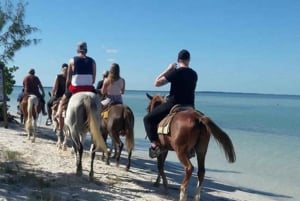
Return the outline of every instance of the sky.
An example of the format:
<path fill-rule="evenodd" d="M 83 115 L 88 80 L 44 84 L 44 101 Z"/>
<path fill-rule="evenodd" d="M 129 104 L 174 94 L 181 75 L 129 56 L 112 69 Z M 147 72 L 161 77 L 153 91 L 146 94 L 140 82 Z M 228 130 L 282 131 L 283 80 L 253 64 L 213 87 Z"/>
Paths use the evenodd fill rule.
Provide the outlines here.
<path fill-rule="evenodd" d="M 300 95 L 300 0 L 194 0 L 88 0 L 82 1 L 76 0 L 69 1 L 57 0 L 46 1 L 36 0 L 28 0 L 25 17 L 25 23 L 37 27 L 40 31 L 30 35 L 30 38 L 38 38 L 42 41 L 37 45 L 29 46 L 18 51 L 10 65 L 18 66 L 19 70 L 15 73 L 16 85 L 21 85 L 24 77 L 30 68 L 34 68 L 44 86 L 52 86 L 56 75 L 60 72 L 61 65 L 68 62 L 70 58 L 76 55 L 76 47 L 79 41 L 86 41 L 88 46 L 88 55 L 95 59 L 97 66 L 97 82 L 101 79 L 103 71 L 108 70 L 112 62 L 119 63 L 121 70 L 121 75 L 126 81 L 126 90 L 169 90 L 169 84 L 160 88 L 154 87 L 154 79 L 171 63 L 176 62 L 178 52 L 182 49 L 188 49 L 191 54 L 191 61 L 190 65 L 198 74 L 198 80 L 196 91 L 204 91 L 283 94 Z"/>

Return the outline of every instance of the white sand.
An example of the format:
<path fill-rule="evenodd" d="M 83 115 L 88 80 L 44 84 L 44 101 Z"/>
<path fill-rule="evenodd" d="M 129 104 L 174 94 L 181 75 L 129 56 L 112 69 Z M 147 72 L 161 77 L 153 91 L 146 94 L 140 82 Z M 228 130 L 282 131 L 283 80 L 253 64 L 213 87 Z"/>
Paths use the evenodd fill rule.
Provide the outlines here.
<path fill-rule="evenodd" d="M 178 200 L 180 184 L 183 178 L 183 168 L 174 167 L 169 165 L 165 167 L 169 183 L 169 190 L 168 195 L 164 193 L 162 184 L 158 189 L 152 185 L 156 178 L 156 160 L 151 160 L 146 156 L 138 155 L 133 152 L 132 165 L 129 172 L 125 171 L 125 166 L 127 159 L 127 154 L 125 150 L 122 155 L 120 167 L 117 168 L 113 159 L 111 159 L 111 165 L 106 165 L 100 158 L 100 153 L 98 153 L 94 165 L 95 176 L 92 182 L 88 179 L 90 156 L 87 150 L 83 161 L 83 176 L 75 176 L 75 161 L 70 146 L 67 151 L 57 150 L 56 145 L 56 137 L 50 127 L 39 127 L 39 132 L 35 144 L 28 141 L 22 125 L 10 123 L 8 129 L 3 128 L 3 122 L 1 122 L 0 133 L 0 200 L 42 200 L 42 197 L 52 197 L 52 200 L 146 200 Z M 206 177 L 202 191 L 202 195 L 201 200 L 220 201 L 263 201 L 274 200 L 269 197 L 253 192 L 247 192 L 240 188 L 220 183 L 211 179 Z M 195 171 L 188 187 L 188 200 L 192 200 L 197 181 Z M 16 151 L 21 154 L 16 161 L 8 161 L 4 156 L 9 151 Z"/>

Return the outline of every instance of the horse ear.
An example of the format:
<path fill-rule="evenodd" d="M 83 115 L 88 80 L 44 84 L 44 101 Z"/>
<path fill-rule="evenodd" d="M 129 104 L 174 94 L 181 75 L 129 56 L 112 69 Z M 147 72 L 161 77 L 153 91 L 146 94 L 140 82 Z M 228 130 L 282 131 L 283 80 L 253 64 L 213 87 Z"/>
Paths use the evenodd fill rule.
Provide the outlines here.
<path fill-rule="evenodd" d="M 146 95 L 151 101 L 153 99 L 153 95 L 152 97 L 149 93 L 146 93 Z"/>

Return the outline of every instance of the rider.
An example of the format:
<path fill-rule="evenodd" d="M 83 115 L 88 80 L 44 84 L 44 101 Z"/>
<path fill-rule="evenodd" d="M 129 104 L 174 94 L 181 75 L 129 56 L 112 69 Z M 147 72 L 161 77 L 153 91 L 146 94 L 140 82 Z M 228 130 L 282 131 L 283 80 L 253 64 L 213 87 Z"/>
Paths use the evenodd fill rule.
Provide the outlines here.
<path fill-rule="evenodd" d="M 37 96 L 41 102 L 42 104 L 42 113 L 43 115 L 47 115 L 45 107 L 45 101 L 44 99 L 45 95 L 43 87 L 40 80 L 36 75 L 35 77 L 35 71 L 34 69 L 30 69 L 28 73 L 30 73 L 24 78 L 23 83 L 24 91 L 24 95 L 32 94 Z M 40 92 L 41 90 L 42 94 Z"/>
<path fill-rule="evenodd" d="M 96 89 L 100 94 L 102 94 L 101 91 L 104 81 L 104 79 L 108 77 L 109 71 L 107 70 L 103 72 L 102 76 L 102 80 L 98 81 Z"/>
<path fill-rule="evenodd" d="M 66 84 L 66 90 L 59 103 L 57 114 L 55 115 L 59 120 L 59 128 L 61 132 L 63 127 L 63 122 L 62 113 L 64 104 L 66 104 L 72 94 L 83 91 L 87 91 L 96 92 L 93 85 L 95 81 L 96 75 L 96 64 L 93 58 L 87 56 L 87 42 L 80 42 L 77 47 L 77 55 L 70 59 L 69 64 L 67 75 Z"/>
<path fill-rule="evenodd" d="M 167 115 L 173 106 L 177 104 L 184 105 L 194 106 L 195 92 L 196 85 L 198 77 L 196 72 L 193 69 L 189 68 L 190 58 L 190 52 L 184 49 L 178 53 L 178 64 L 174 63 L 169 64 L 167 68 L 156 78 L 155 82 L 155 86 L 158 87 L 162 86 L 170 82 L 171 84 L 168 98 L 166 102 L 156 107 L 144 117 L 144 126 L 148 137 L 151 143 L 151 147 L 149 149 L 149 155 L 152 159 L 156 157 L 160 154 L 159 141 L 157 131 L 157 126 L 160 121 Z"/>
<path fill-rule="evenodd" d="M 101 92 L 103 95 L 106 95 L 106 98 L 102 101 L 101 102 L 104 107 L 108 105 L 109 104 L 122 104 L 123 102 L 122 98 L 122 94 L 124 94 L 125 90 L 125 80 L 121 77 L 120 76 L 120 69 L 119 64 L 115 63 L 112 63 L 112 64 L 109 71 L 108 77 L 104 79 L 104 82 L 102 87 Z"/>
<path fill-rule="evenodd" d="M 53 104 L 61 98 L 65 92 L 66 84 L 66 80 L 68 64 L 64 63 L 61 67 L 61 74 L 58 74 L 55 79 L 52 89 L 51 97 L 47 103 L 48 114 L 48 118 L 46 122 L 47 126 L 48 125 L 52 123 L 52 108 Z"/>

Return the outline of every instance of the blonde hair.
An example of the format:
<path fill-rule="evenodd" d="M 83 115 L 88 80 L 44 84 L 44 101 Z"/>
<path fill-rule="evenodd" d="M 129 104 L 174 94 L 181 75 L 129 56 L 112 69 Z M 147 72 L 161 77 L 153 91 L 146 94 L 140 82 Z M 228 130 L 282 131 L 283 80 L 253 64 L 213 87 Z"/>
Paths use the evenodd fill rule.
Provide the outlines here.
<path fill-rule="evenodd" d="M 108 78 L 110 81 L 111 82 L 118 81 L 116 80 L 120 79 L 120 69 L 119 64 L 115 63 L 112 63 L 111 67 L 110 68 Z"/>

